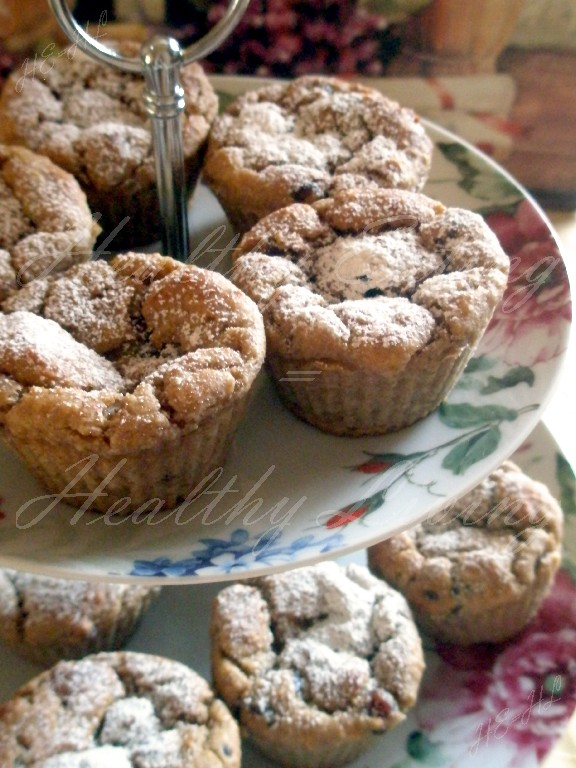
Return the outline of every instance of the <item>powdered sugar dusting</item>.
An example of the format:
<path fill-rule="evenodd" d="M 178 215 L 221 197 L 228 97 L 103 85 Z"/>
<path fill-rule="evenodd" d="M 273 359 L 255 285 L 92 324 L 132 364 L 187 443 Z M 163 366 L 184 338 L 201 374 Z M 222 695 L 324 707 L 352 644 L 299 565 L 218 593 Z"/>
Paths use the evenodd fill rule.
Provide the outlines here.
<path fill-rule="evenodd" d="M 557 503 L 545 487 L 528 477 L 513 462 L 507 461 L 494 471 L 475 488 L 414 530 L 414 544 L 425 558 L 445 558 L 456 563 L 463 557 L 477 558 L 485 562 L 490 559 L 500 559 L 503 572 L 509 569 L 514 572 L 514 559 L 526 557 L 526 549 L 534 546 L 538 555 L 542 556 L 541 546 L 549 539 L 553 541 L 561 537 L 561 513 Z"/>
<path fill-rule="evenodd" d="M 136 173 L 140 176 L 154 178 L 154 163 L 152 153 L 152 145 L 150 133 L 145 128 L 109 122 L 105 122 L 88 128 L 79 136 L 74 145 L 77 155 L 82 158 L 87 176 L 95 188 L 112 189 Z"/>
<path fill-rule="evenodd" d="M 270 604 L 274 614 L 277 636 L 283 642 L 292 637 L 309 638 L 332 648 L 362 655 L 368 655 L 373 647 L 370 622 L 375 595 L 370 589 L 356 583 L 349 573 L 330 564 L 325 564 L 313 570 L 299 569 L 268 579 L 264 578 L 259 584 Z M 303 629 L 301 622 L 311 621 L 311 627 Z"/>
<path fill-rule="evenodd" d="M 127 253 L 108 262 L 98 261 L 74 266 L 62 274 L 39 279 L 4 300 L 0 320 L 0 386 L 0 411 L 11 436 L 28 443 L 31 435 L 52 424 L 101 441 L 98 450 L 132 451 L 156 443 L 162 436 L 175 438 L 180 430 L 195 429 L 198 424 L 232 403 L 245 397 L 263 363 L 265 342 L 262 318 L 255 304 L 225 277 L 160 255 Z M 96 442 L 91 442 L 90 451 L 97 450 Z"/>
<path fill-rule="evenodd" d="M 482 642 L 502 642 L 514 636 L 524 628 L 550 588 L 561 561 L 563 518 L 561 507 L 545 485 L 530 478 L 510 461 L 505 461 L 476 487 L 428 520 L 369 549 L 370 570 L 388 579 L 405 594 L 423 628 L 440 640 L 465 645 Z"/>
<path fill-rule="evenodd" d="M 350 703 L 361 710 L 366 704 L 366 691 L 372 686 L 370 665 L 367 660 L 342 650 L 335 651 L 330 646 L 310 638 L 300 640 L 296 639 L 287 643 L 279 658 L 280 668 L 293 670 L 300 676 L 302 687 L 302 697 L 313 705 L 327 712 L 345 711 Z"/>
<path fill-rule="evenodd" d="M 366 235 L 362 237 L 341 237 L 329 246 L 317 249 L 314 260 L 315 287 L 330 301 L 335 302 L 347 299 L 359 299 L 380 296 L 411 296 L 417 285 L 426 277 L 442 269 L 442 259 L 438 254 L 423 247 L 412 229 L 395 229 L 378 235 Z"/>
<path fill-rule="evenodd" d="M 134 291 L 131 287 L 116 279 L 115 271 L 104 261 L 96 261 L 69 269 L 64 278 L 53 282 L 49 287 L 44 300 L 43 311 L 44 316 L 53 320 L 66 329 L 80 342 L 101 354 L 116 349 L 124 343 L 136 340 L 137 336 L 130 315 L 131 306 L 134 296 Z"/>
<path fill-rule="evenodd" d="M 130 746 L 143 742 L 149 737 L 160 732 L 161 728 L 161 723 L 155 712 L 152 702 L 148 699 L 130 696 L 115 702 L 109 707 L 104 719 L 100 738 L 103 744 L 123 745 Z"/>
<path fill-rule="evenodd" d="M 328 360 L 394 375 L 434 342 L 452 343 L 455 350 L 474 349 L 506 285 L 509 260 L 480 216 L 462 209 L 449 209 L 417 192 L 360 187 L 335 191 L 332 198 L 318 201 L 312 205 L 296 204 L 270 214 L 245 235 L 236 250 L 233 280 L 258 302 L 267 324 L 269 351 L 296 360 Z"/>
<path fill-rule="evenodd" d="M 420 641 L 404 598 L 362 567 L 353 565 L 343 567 L 331 562 L 324 562 L 317 565 L 250 580 L 251 587 L 235 586 L 229 597 L 226 588 L 216 599 L 212 622 L 214 643 L 246 673 L 258 642 L 260 662 L 240 692 L 243 707 L 258 713 L 270 724 L 280 717 L 299 722 L 314 721 L 322 712 L 344 717 L 369 718 L 371 729 L 378 730 L 402 718 L 401 710 L 414 700 L 423 665 Z M 274 635 L 273 642 L 268 636 L 268 628 L 258 630 L 254 620 L 244 615 L 244 610 L 255 611 L 252 596 L 247 604 L 243 597 L 244 590 L 248 599 L 254 586 L 262 597 L 268 613 L 268 624 Z M 390 704 L 388 712 L 379 711 L 373 702 L 387 698 Z M 237 631 L 243 639 L 236 645 Z M 267 654 L 265 648 L 276 653 Z"/>
<path fill-rule="evenodd" d="M 16 277 L 14 269 L 11 263 L 10 255 L 8 251 L 0 249 L 0 302 L 4 300 L 17 286 L 16 281 Z"/>
<path fill-rule="evenodd" d="M 78 342 L 55 322 L 37 316 L 31 313 L 19 311 L 8 315 L 0 315 L 0 369 L 2 373 L 10 375 L 21 384 L 28 386 L 71 386 L 83 389 L 105 389 L 118 390 L 124 383 L 112 364 Z"/>
<path fill-rule="evenodd" d="M 72 173 L 83 183 L 89 178 L 98 188 L 111 190 L 121 182 L 133 184 L 135 172 L 149 180 L 154 178 L 154 171 L 149 121 L 143 100 L 144 77 L 105 66 L 91 59 L 75 45 L 46 61 L 46 65 L 31 73 L 28 69 L 16 72 L 9 78 L 2 105 L 3 123 L 0 134 L 7 141 L 23 144 L 51 158 Z M 182 69 L 182 80 L 186 93 L 184 128 L 184 147 L 187 158 L 196 153 L 205 140 L 211 123 L 217 111 L 217 98 L 199 64 L 193 62 Z M 128 41 L 114 43 L 126 56 L 139 56 L 139 44 Z"/>
<path fill-rule="evenodd" d="M 95 650 L 117 648 L 125 641 L 152 597 L 159 593 L 160 588 L 135 585 L 73 581 L 46 577 L 2 568 L 0 572 L 0 638 L 25 657 L 46 666 L 63 658 L 77 658 Z"/>
<path fill-rule="evenodd" d="M 6 705 L 0 725 L 0 742 L 6 755 L 11 756 L 14 765 L 24 760 L 44 768 L 97 768 L 107 765 L 147 768 L 184 767 L 196 762 L 229 768 L 238 768 L 240 747 L 238 728 L 231 716 L 215 699 L 206 681 L 183 664 L 156 656 L 133 653 L 103 653 L 75 662 L 62 662 L 43 675 L 33 680 Z M 28 728 L 31 722 L 43 727 L 43 732 Z M 11 719 L 12 709 L 24 717 Z M 174 702 L 168 709 L 167 701 Z"/>
<path fill-rule="evenodd" d="M 293 178 L 287 185 L 293 189 L 295 201 L 297 190 L 309 176 L 309 169 L 314 168 L 327 174 L 318 186 L 317 197 L 323 197 L 332 174 L 342 172 L 358 174 L 398 188 L 421 189 L 428 173 L 433 146 L 414 113 L 391 101 L 374 89 L 326 77 L 305 76 L 284 85 L 264 87 L 239 97 L 223 115 L 214 122 L 210 152 L 227 151 L 237 166 L 261 172 L 270 168 L 285 169 Z M 207 175 L 210 180 L 210 157 L 207 158 Z"/>
<path fill-rule="evenodd" d="M 0 145 L 0 251 L 3 255 L 0 260 L 0 300 L 20 286 L 42 275 L 60 271 L 89 257 L 100 228 L 93 221 L 84 195 L 75 179 L 46 158 L 17 146 Z"/>
<path fill-rule="evenodd" d="M 83 750 L 77 753 L 65 753 L 54 756 L 47 759 L 38 764 L 38 768 L 110 768 L 111 765 L 115 768 L 133 768 L 133 765 L 126 750 L 121 747 L 112 747 L 106 746 L 106 747 Z"/>
<path fill-rule="evenodd" d="M 0 175 L 0 247 L 4 249 L 10 249 L 23 237 L 35 231 L 35 228 L 33 224 L 23 211 L 20 201 L 16 198 L 11 189 Z"/>

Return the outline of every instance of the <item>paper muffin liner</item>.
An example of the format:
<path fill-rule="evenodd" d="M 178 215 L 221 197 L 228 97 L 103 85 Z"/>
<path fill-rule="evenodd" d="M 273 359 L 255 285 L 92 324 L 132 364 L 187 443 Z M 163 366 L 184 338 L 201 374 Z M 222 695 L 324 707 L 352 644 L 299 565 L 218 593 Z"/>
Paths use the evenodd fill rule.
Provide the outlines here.
<path fill-rule="evenodd" d="M 110 622 L 105 631 L 101 630 L 99 640 L 92 641 L 92 648 L 88 651 L 84 651 L 82 655 L 96 652 L 121 649 L 135 632 L 145 614 L 154 600 L 158 597 L 161 591 L 161 587 L 145 587 L 137 585 L 131 585 L 122 602 L 122 609 L 114 622 Z"/>
<path fill-rule="evenodd" d="M 515 599 L 494 607 L 487 605 L 484 611 L 462 609 L 457 615 L 432 616 L 416 609 L 412 606 L 415 618 L 421 629 L 433 638 L 442 642 L 464 646 L 482 643 L 500 643 L 510 639 L 522 631 L 536 614 L 542 602 L 550 590 L 555 572 L 555 568 L 544 580 L 529 587 Z"/>
<path fill-rule="evenodd" d="M 201 492 L 203 482 L 212 471 L 222 466 L 239 423 L 244 413 L 250 392 L 246 392 L 243 398 L 239 398 L 191 430 L 182 432 L 179 440 L 159 440 L 157 445 L 130 453 L 106 452 L 94 453 L 89 439 L 71 442 L 51 440 L 53 433 L 48 429 L 36 439 L 28 435 L 25 441 L 15 439 L 8 433 L 9 442 L 35 475 L 50 492 L 62 497 L 62 501 L 73 506 L 111 514 L 151 513 L 173 507 Z"/>
<path fill-rule="evenodd" d="M 99 243 L 106 242 L 106 251 L 113 253 L 123 249 L 152 244 L 162 238 L 162 224 L 156 180 L 141 181 L 136 174 L 133 179 L 122 183 L 113 190 L 98 188 L 84 181 L 83 187 L 94 215 L 99 217 L 98 222 L 102 229 Z M 188 199 L 192 197 L 197 186 L 205 149 L 200 149 L 196 155 L 185 160 L 186 187 Z"/>
<path fill-rule="evenodd" d="M 56 663 L 61 660 L 76 660 L 92 653 L 120 650 L 135 632 L 148 608 L 160 591 L 160 587 L 133 587 L 129 595 L 117 596 L 121 603 L 120 610 L 107 612 L 104 620 L 99 620 L 88 611 L 83 615 L 79 626 L 55 616 L 40 641 L 37 636 L 29 640 L 19 634 L 13 637 L 2 634 L 2 639 L 15 653 L 33 663 L 46 667 Z M 115 597 L 111 595 L 109 600 L 114 601 Z"/>
<path fill-rule="evenodd" d="M 348 370 L 331 367 L 316 361 L 296 361 L 269 354 L 268 365 L 281 397 L 285 404 L 302 419 L 325 432 L 346 436 L 365 436 L 383 434 L 404 428 L 425 417 L 439 405 L 453 387 L 472 354 L 472 348 L 465 348 L 453 357 L 441 355 L 435 359 L 433 353 L 418 356 L 397 376 L 385 375 L 360 369 Z"/>
<path fill-rule="evenodd" d="M 320 724 L 316 731 L 309 728 L 304 730 L 293 720 L 284 727 L 267 726 L 260 717 L 259 725 L 251 724 L 247 730 L 256 748 L 266 756 L 284 768 L 337 768 L 352 762 L 373 746 L 378 738 L 382 738 L 384 734 L 376 734 L 352 723 L 348 726 L 342 724 L 333 726 Z"/>

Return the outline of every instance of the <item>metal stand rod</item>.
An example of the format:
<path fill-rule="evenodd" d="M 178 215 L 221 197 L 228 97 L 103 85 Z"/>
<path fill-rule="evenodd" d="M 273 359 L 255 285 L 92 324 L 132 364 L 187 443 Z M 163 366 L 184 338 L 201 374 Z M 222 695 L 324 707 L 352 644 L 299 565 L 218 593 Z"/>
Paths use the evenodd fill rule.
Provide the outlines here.
<path fill-rule="evenodd" d="M 184 108 L 184 93 L 179 77 L 180 67 L 208 55 L 224 40 L 236 25 L 251 0 L 232 0 L 223 17 L 204 37 L 182 50 L 176 40 L 170 37 L 156 36 L 142 46 L 140 58 L 125 56 L 92 37 L 78 24 L 65 0 L 49 0 L 52 10 L 64 32 L 89 55 L 101 63 L 114 66 L 124 71 L 144 75 L 146 85 L 144 100 L 151 121 L 159 204 L 163 235 L 162 242 L 163 253 L 183 261 L 187 260 L 189 243 L 187 208 L 187 190 L 182 135 L 182 116 Z"/>
<path fill-rule="evenodd" d="M 163 233 L 163 253 L 185 262 L 188 256 L 189 240 L 187 206 L 187 187 L 184 156 L 182 142 L 182 115 L 185 105 L 184 92 L 179 79 L 179 72 L 182 61 L 182 52 L 177 41 L 171 38 L 156 36 L 142 46 L 141 54 L 146 87 L 144 101 L 151 120 L 160 213 Z"/>

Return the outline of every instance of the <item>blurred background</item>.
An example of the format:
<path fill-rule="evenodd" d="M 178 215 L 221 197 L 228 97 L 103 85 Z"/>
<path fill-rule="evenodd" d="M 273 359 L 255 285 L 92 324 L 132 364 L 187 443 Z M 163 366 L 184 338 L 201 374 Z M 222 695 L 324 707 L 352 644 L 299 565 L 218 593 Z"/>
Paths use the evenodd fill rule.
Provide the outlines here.
<path fill-rule="evenodd" d="M 369 78 L 386 77 L 391 96 L 401 93 L 403 102 L 466 137 L 502 164 L 548 209 L 571 211 L 576 210 L 576 1 L 570 0 L 299 0 L 252 0 L 247 12 L 231 37 L 203 63 L 208 72 L 269 77 L 291 77 L 312 72 Z M 147 38 L 153 31 L 170 32 L 185 44 L 201 36 L 223 14 L 227 1 L 182 0 L 68 0 L 79 22 L 93 25 L 99 35 Z M 46 0 L 0 0 L 0 77 L 22 60 L 37 61 L 54 50 L 52 43 L 64 45 Z M 418 87 L 406 88 L 405 78 L 417 78 Z"/>

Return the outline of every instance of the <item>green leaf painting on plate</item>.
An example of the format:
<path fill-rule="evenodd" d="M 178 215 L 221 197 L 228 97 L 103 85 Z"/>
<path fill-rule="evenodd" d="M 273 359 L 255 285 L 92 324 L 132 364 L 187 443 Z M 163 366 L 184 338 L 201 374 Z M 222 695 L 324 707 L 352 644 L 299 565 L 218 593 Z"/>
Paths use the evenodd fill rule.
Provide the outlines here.
<path fill-rule="evenodd" d="M 456 475 L 464 474 L 469 467 L 490 455 L 497 447 L 501 438 L 501 430 L 496 426 L 492 426 L 456 444 L 445 457 L 442 462 L 443 467 L 449 469 Z"/>
<path fill-rule="evenodd" d="M 529 386 L 533 386 L 535 379 L 535 375 L 532 369 L 526 366 L 519 366 L 512 369 L 503 376 L 499 377 L 489 376 L 485 385 L 480 390 L 481 394 L 491 394 L 500 391 L 504 389 L 513 387 L 521 383 L 525 383 Z"/>
<path fill-rule="evenodd" d="M 480 426 L 488 422 L 513 421 L 517 418 L 518 414 L 517 410 L 497 405 L 475 406 L 467 403 L 461 404 L 457 404 L 441 403 L 438 413 L 441 421 L 448 426 L 459 429 Z"/>
<path fill-rule="evenodd" d="M 395 763 L 391 768 L 421 768 L 425 767 L 432 768 L 445 768 L 449 763 L 449 758 L 442 745 L 431 740 L 427 734 L 419 730 L 415 730 L 410 733 L 406 739 L 405 745 L 407 756 L 399 762 Z"/>
<path fill-rule="evenodd" d="M 460 188 L 475 198 L 482 201 L 498 201 L 499 208 L 502 209 L 502 200 L 508 200 L 510 205 L 521 199 L 521 195 L 516 185 L 504 176 L 495 172 L 487 165 L 486 161 L 469 152 L 467 148 L 461 144 L 453 142 L 439 142 L 436 146 L 446 159 L 456 166 L 460 177 L 457 183 Z"/>
<path fill-rule="evenodd" d="M 399 481 L 403 479 L 414 485 L 426 488 L 431 493 L 436 493 L 434 479 L 424 482 L 415 480 L 415 470 L 419 464 L 436 455 L 444 454 L 441 461 L 442 468 L 458 476 L 464 475 L 471 467 L 494 453 L 502 441 L 502 425 L 516 421 L 524 414 L 538 408 L 536 404 L 528 405 L 518 409 L 497 403 L 475 404 L 468 402 L 443 402 L 437 410 L 437 416 L 442 425 L 458 432 L 455 436 L 429 448 L 410 453 L 388 452 L 377 453 L 365 451 L 363 460 L 350 467 L 352 471 L 372 476 L 382 476 L 385 484 L 370 496 L 364 496 L 356 502 L 349 503 L 334 512 L 325 524 L 328 528 L 341 527 L 358 523 L 385 504 L 388 491 Z M 519 386 L 533 387 L 535 373 L 527 366 L 517 366 L 499 376 L 493 375 L 496 363 L 486 356 L 481 356 L 470 361 L 461 379 L 461 390 L 475 389 L 482 395 L 490 395 Z"/>

